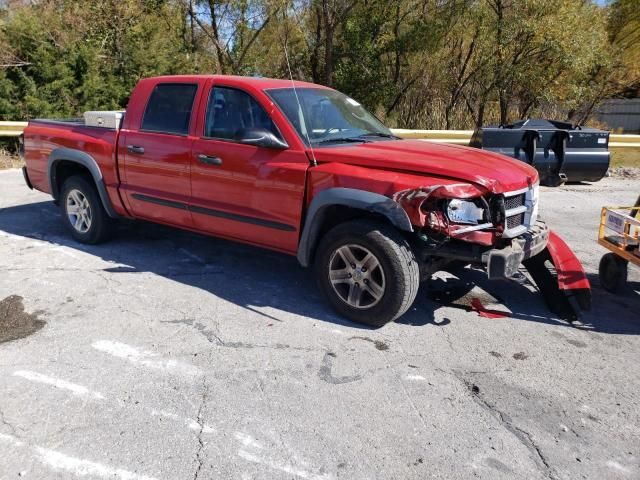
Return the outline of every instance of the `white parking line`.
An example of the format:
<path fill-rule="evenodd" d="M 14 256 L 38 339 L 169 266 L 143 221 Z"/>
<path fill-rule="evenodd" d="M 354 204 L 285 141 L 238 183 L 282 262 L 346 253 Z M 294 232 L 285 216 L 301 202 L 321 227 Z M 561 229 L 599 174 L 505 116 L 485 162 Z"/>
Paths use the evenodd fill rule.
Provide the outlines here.
<path fill-rule="evenodd" d="M 99 392 L 92 391 L 87 387 L 59 379 L 47 376 L 36 372 L 23 370 L 20 370 L 13 372 L 13 376 L 21 377 L 30 381 L 50 385 L 62 390 L 66 390 L 77 396 L 90 397 L 97 399 L 104 399 L 105 397 Z"/>
<path fill-rule="evenodd" d="M 121 468 L 113 467 L 89 460 L 73 457 L 57 451 L 37 446 L 29 447 L 22 441 L 12 435 L 0 434 L 0 441 L 7 443 L 20 448 L 25 447 L 30 449 L 34 454 L 35 459 L 54 470 L 67 472 L 77 476 L 91 476 L 108 479 L 135 480 L 157 480 L 153 477 L 138 474 Z"/>
<path fill-rule="evenodd" d="M 27 242 L 25 246 L 36 248 L 44 248 L 59 252 L 73 258 L 79 258 L 70 247 L 55 244 L 48 241 L 37 239 L 30 237 L 13 234 L 0 230 L 0 237 L 23 242 Z"/>
<path fill-rule="evenodd" d="M 292 465 L 261 457 L 241 449 L 238 451 L 238 455 L 242 458 L 253 463 L 256 463 L 287 474 L 299 477 L 303 479 L 320 480 L 327 480 L 333 477 L 327 474 L 323 475 L 318 475 L 308 471 L 300 469 Z"/>
<path fill-rule="evenodd" d="M 92 347 L 97 350 L 128 361 L 132 363 L 168 373 L 190 376 L 202 375 L 202 371 L 196 366 L 186 363 L 173 360 L 153 360 L 158 355 L 152 352 L 141 351 L 132 346 L 120 342 L 107 340 L 99 340 L 92 343 Z"/>
<path fill-rule="evenodd" d="M 151 409 L 150 412 L 152 416 L 158 416 L 168 418 L 186 424 L 189 429 L 196 431 L 202 430 L 202 433 L 215 433 L 215 428 L 205 423 L 201 424 L 195 419 L 187 418 L 183 418 L 177 415 L 170 412 L 159 410 L 155 410 Z"/>
<path fill-rule="evenodd" d="M 264 447 L 251 436 L 247 434 L 240 432 L 236 432 L 234 436 L 239 441 L 246 447 L 250 446 L 254 448 L 261 449 Z"/>
<path fill-rule="evenodd" d="M 105 396 L 98 392 L 92 391 L 86 387 L 60 379 L 55 378 L 44 375 L 37 372 L 20 370 L 14 372 L 13 376 L 20 377 L 34 382 L 52 386 L 59 389 L 71 392 L 73 395 L 87 397 L 100 400 L 108 400 Z M 156 410 L 140 405 L 137 407 L 144 410 L 152 416 L 167 418 L 186 425 L 189 429 L 206 434 L 210 434 L 216 431 L 214 427 L 205 423 L 199 423 L 196 419 L 182 417 L 176 414 L 162 410 Z M 122 407 L 121 402 L 117 406 Z"/>

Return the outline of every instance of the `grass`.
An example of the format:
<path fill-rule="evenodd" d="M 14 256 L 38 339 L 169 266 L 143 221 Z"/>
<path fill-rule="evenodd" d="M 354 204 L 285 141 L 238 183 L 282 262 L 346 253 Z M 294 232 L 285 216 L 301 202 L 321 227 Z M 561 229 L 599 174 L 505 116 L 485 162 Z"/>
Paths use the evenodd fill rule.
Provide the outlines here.
<path fill-rule="evenodd" d="M 18 168 L 22 166 L 23 162 L 18 155 L 12 153 L 5 149 L 0 148 L 0 170 L 5 169 L 14 168 Z"/>
<path fill-rule="evenodd" d="M 612 151 L 611 160 L 611 167 L 629 167 L 640 168 L 640 149 L 616 149 Z"/>

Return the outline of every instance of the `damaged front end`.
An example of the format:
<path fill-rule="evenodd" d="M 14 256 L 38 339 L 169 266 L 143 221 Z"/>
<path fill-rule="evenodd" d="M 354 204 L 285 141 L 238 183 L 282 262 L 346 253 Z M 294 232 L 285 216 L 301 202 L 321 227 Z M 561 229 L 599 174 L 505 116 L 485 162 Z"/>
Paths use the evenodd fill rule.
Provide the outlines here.
<path fill-rule="evenodd" d="M 538 219 L 538 184 L 531 185 L 526 188 L 500 194 L 488 194 L 469 184 L 455 184 L 400 191 L 392 197 L 404 208 L 417 233 L 414 246 L 421 263 L 423 275 L 427 276 L 453 262 L 484 266 L 490 280 L 509 280 L 521 283 L 526 280 L 519 267 L 524 266 L 539 289 L 551 311 L 563 318 L 572 321 L 579 319 L 581 310 L 589 310 L 591 302 L 590 284 L 579 260 L 563 240 Z"/>

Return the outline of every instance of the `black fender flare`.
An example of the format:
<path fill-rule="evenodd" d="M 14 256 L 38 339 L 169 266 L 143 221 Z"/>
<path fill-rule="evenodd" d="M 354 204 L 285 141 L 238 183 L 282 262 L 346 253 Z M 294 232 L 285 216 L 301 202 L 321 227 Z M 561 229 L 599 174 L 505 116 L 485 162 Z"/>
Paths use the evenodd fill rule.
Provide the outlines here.
<path fill-rule="evenodd" d="M 56 172 L 56 164 L 61 161 L 65 161 L 79 164 L 86 168 L 90 173 L 93 179 L 103 206 L 108 215 L 113 218 L 118 218 L 119 216 L 113 207 L 109 198 L 101 171 L 95 159 L 88 154 L 79 150 L 67 148 L 57 148 L 52 151 L 48 158 L 47 171 L 47 175 L 50 191 L 55 201 L 58 201 L 60 194 L 57 183 Z"/>
<path fill-rule="evenodd" d="M 320 228 L 326 218 L 327 207 L 341 205 L 381 215 L 397 228 L 404 231 L 412 232 L 413 228 L 406 212 L 397 202 L 383 195 L 367 191 L 355 189 L 337 187 L 327 189 L 320 192 L 314 197 L 309 207 L 298 247 L 297 257 L 300 264 L 305 267 L 309 266 L 312 256 L 320 235 Z"/>

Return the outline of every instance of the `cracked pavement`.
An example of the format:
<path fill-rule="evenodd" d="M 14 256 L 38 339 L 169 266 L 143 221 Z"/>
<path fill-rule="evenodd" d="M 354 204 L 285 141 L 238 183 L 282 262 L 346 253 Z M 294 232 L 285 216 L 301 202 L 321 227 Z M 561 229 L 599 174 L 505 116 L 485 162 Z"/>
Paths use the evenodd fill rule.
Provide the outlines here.
<path fill-rule="evenodd" d="M 640 335 L 640 270 L 631 268 L 627 291 L 615 297 L 598 286 L 597 264 L 604 251 L 595 240 L 602 205 L 632 203 L 640 191 L 640 181 L 607 179 L 595 184 L 541 190 L 542 217 L 572 246 L 585 265 L 594 286 L 594 309 L 584 317 L 584 328 L 576 328 L 552 316 L 531 286 L 489 282 L 481 272 L 468 269 L 440 275 L 421 292 L 413 309 L 398 322 L 375 330 L 342 320 L 323 303 L 308 272 L 284 255 L 145 223 L 122 222 L 113 241 L 96 247 L 77 244 L 64 232 L 59 215 L 48 196 L 27 189 L 18 170 L 0 171 L 0 301 L 12 297 L 12 306 L 46 323 L 25 337 L 0 344 L 0 478 L 219 479 L 512 479 L 640 479 Z M 492 308 L 511 310 L 508 318 L 487 319 L 465 307 L 474 296 Z"/>

